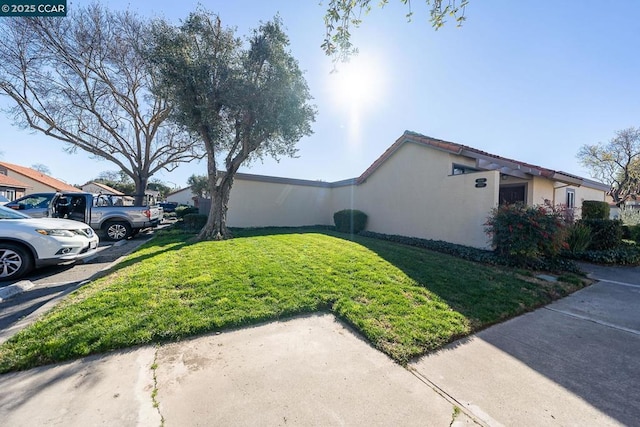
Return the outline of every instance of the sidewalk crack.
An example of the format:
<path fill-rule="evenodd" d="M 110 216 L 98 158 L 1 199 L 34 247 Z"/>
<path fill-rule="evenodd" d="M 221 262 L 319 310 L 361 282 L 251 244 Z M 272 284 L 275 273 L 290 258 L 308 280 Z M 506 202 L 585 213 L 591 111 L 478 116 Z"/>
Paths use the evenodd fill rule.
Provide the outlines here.
<path fill-rule="evenodd" d="M 158 390 L 157 370 L 158 366 L 157 359 L 158 361 L 158 354 L 159 348 L 157 345 L 154 354 L 154 360 L 150 368 L 153 372 L 153 388 L 151 393 L 151 397 L 153 406 L 157 411 L 160 417 L 160 427 L 164 427 L 165 423 L 165 420 L 160 410 L 160 404 L 157 398 Z"/>

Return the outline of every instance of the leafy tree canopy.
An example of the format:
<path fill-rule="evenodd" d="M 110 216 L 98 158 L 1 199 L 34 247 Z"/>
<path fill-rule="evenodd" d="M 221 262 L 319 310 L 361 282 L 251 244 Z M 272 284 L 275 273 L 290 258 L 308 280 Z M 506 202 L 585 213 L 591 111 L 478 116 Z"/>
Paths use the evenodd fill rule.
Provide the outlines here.
<path fill-rule="evenodd" d="M 617 132 L 615 137 L 608 142 L 581 146 L 577 156 L 581 164 L 587 168 L 593 177 L 611 186 L 609 193 L 616 205 L 621 206 L 626 201 L 640 193 L 640 128 L 631 127 Z"/>
<path fill-rule="evenodd" d="M 356 28 L 360 26 L 363 20 L 363 16 L 371 10 L 371 0 L 329 0 L 324 20 L 326 29 L 325 39 L 322 44 L 322 48 L 327 55 L 332 56 L 337 60 L 345 60 L 358 51 L 351 42 L 351 28 Z M 465 20 L 465 10 L 469 0 L 423 0 L 429 9 L 431 25 L 437 30 L 444 25 L 448 17 L 453 18 L 459 27 Z M 413 14 L 410 0 L 398 0 L 409 8 L 406 17 L 410 20 Z M 390 0 L 380 0 L 376 2 L 379 7 L 384 7 Z"/>
<path fill-rule="evenodd" d="M 311 97 L 305 80 L 296 60 L 287 49 L 289 42 L 278 17 L 259 26 L 246 41 L 236 38 L 233 29 L 223 28 L 219 16 L 201 9 L 191 14 L 178 28 L 161 21 L 156 22 L 153 33 L 155 38 L 147 55 L 155 65 L 160 80 L 154 91 L 170 99 L 175 108 L 171 119 L 200 138 L 207 152 L 207 180 L 212 202 L 207 222 L 198 237 L 202 239 L 222 239 L 231 237 L 226 225 L 229 196 L 235 174 L 243 163 L 252 159 L 295 155 L 297 140 L 311 133 L 311 123 L 315 117 L 315 108 L 309 104 Z"/>

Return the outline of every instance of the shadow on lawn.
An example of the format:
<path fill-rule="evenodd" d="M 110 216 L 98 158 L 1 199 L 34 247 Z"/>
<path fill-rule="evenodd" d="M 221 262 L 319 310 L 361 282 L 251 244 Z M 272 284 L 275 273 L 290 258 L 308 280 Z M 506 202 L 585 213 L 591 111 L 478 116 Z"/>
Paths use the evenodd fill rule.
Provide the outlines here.
<path fill-rule="evenodd" d="M 234 235 L 239 238 L 283 234 L 319 233 L 356 243 L 375 253 L 420 285 L 439 297 L 453 309 L 466 317 L 471 323 L 472 329 L 476 331 L 545 305 L 580 288 L 567 284 L 525 280 L 510 269 L 480 264 L 430 250 L 372 238 L 336 232 L 329 227 L 239 229 L 234 231 Z"/>
<path fill-rule="evenodd" d="M 473 345 L 474 341 L 481 340 L 495 348 L 496 355 L 507 355 L 564 388 L 609 416 L 624 424 L 633 423 L 640 415 L 640 406 L 630 396 L 638 394 L 637 375 L 640 366 L 630 354 L 636 354 L 640 343 L 633 335 L 584 320 L 570 318 L 549 310 L 541 310 L 516 318 L 520 314 L 532 311 L 581 288 L 583 286 L 530 280 L 525 280 L 507 268 L 497 268 L 458 259 L 450 256 L 408 246 L 316 228 L 243 230 L 237 235 L 244 237 L 272 234 L 321 233 L 362 245 L 402 271 L 409 277 L 445 301 L 449 306 L 469 319 L 475 332 L 485 329 L 476 335 L 464 337 L 452 337 L 454 341 L 435 352 L 448 353 L 462 346 Z M 591 289 L 579 297 L 568 300 L 582 310 L 592 304 L 598 308 L 597 300 L 591 301 Z M 629 269 L 625 278 L 629 283 L 640 283 L 640 271 Z M 616 268 L 605 271 L 614 279 L 619 280 Z M 502 323 L 490 329 L 486 328 L 497 323 Z M 471 365 L 460 369 L 475 369 Z M 412 362 L 420 363 L 416 357 Z"/>
<path fill-rule="evenodd" d="M 114 272 L 159 255 L 165 253 L 173 252 L 197 243 L 196 241 L 190 238 L 191 234 L 177 230 L 159 233 L 155 238 L 150 240 L 137 249 L 125 259 L 114 266 L 104 274 L 110 274 Z"/>

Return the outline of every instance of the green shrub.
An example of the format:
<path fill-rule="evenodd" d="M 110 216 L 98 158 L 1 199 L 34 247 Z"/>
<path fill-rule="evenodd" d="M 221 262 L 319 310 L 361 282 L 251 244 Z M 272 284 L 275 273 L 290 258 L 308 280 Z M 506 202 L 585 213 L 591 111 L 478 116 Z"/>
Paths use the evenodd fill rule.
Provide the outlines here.
<path fill-rule="evenodd" d="M 568 258 L 593 263 L 603 264 L 624 265 L 640 265 L 640 248 L 634 245 L 621 245 L 614 249 L 595 251 L 597 250 L 589 250 L 582 252 L 570 253 L 564 254 Z"/>
<path fill-rule="evenodd" d="M 206 223 L 208 218 L 207 215 L 205 215 L 194 213 L 189 213 L 183 216 L 183 227 L 188 230 L 195 231 L 202 229 Z"/>
<path fill-rule="evenodd" d="M 578 221 L 578 224 L 581 224 L 590 228 L 591 232 L 591 242 L 587 249 L 591 250 L 604 250 L 613 249 L 619 246 L 622 242 L 622 224 L 619 220 L 599 219 L 583 219 Z"/>
<path fill-rule="evenodd" d="M 487 221 L 485 230 L 492 238 L 493 245 L 498 255 L 529 259 L 541 257 L 552 257 L 558 255 L 565 246 L 566 226 L 561 214 L 549 206 L 528 206 L 521 203 L 502 205 L 493 209 Z"/>
<path fill-rule="evenodd" d="M 635 225 L 627 227 L 629 231 L 629 234 L 627 238 L 636 242 L 636 243 L 640 243 L 640 224 L 636 225 Z"/>
<path fill-rule="evenodd" d="M 185 215 L 190 214 L 195 214 L 199 213 L 199 209 L 194 207 L 188 206 L 178 206 L 175 211 L 177 218 L 184 218 Z"/>
<path fill-rule="evenodd" d="M 607 202 L 601 201 L 595 201 L 585 200 L 582 204 L 582 219 L 601 219 L 605 220 L 609 219 L 610 213 L 610 208 Z"/>
<path fill-rule="evenodd" d="M 355 234 L 359 233 L 365 229 L 368 217 L 364 212 L 357 210 L 346 209 L 348 210 L 342 210 L 334 213 L 333 217 L 336 228 L 339 232 Z"/>
<path fill-rule="evenodd" d="M 361 236 L 379 239 L 421 248 L 447 254 L 471 261 L 486 264 L 529 269 L 527 270 L 557 272 L 566 271 L 580 274 L 581 270 L 570 260 L 558 257 L 529 259 L 509 257 L 503 257 L 492 251 L 442 241 L 395 235 L 389 235 L 365 231 L 359 234 Z M 518 272 L 524 275 L 524 272 Z"/>
<path fill-rule="evenodd" d="M 568 250 L 571 252 L 578 252 L 585 251 L 591 243 L 591 229 L 586 225 L 582 223 L 575 223 L 568 228 L 567 239 Z"/>

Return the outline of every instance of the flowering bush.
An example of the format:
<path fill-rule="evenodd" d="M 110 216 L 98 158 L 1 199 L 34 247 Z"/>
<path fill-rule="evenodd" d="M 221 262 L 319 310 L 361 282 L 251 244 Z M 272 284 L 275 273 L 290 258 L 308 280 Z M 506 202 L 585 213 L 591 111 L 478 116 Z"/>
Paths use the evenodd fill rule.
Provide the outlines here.
<path fill-rule="evenodd" d="M 485 224 L 485 232 L 491 236 L 494 248 L 499 255 L 526 258 L 553 257 L 559 254 L 562 249 L 567 249 L 566 239 L 567 224 L 563 218 L 561 212 L 548 205 L 540 206 L 527 206 L 521 203 L 502 205 L 492 210 L 490 216 Z"/>

